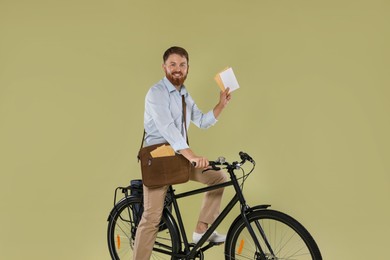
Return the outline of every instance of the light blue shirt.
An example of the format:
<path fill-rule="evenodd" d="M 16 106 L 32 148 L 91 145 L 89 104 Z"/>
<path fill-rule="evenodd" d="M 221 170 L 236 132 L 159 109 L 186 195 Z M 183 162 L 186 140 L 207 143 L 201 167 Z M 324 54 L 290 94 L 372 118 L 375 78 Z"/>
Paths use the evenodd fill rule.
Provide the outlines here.
<path fill-rule="evenodd" d="M 207 128 L 215 124 L 217 121 L 212 110 L 204 114 L 200 111 L 183 84 L 179 92 L 168 79 L 165 77 L 148 91 L 145 100 L 144 127 L 146 132 L 145 139 L 145 146 L 161 143 L 168 142 L 175 151 L 190 148 L 186 142 L 185 129 L 182 123 L 182 99 L 181 95 L 184 95 L 186 104 L 186 125 L 188 130 L 191 121 L 199 128 Z"/>

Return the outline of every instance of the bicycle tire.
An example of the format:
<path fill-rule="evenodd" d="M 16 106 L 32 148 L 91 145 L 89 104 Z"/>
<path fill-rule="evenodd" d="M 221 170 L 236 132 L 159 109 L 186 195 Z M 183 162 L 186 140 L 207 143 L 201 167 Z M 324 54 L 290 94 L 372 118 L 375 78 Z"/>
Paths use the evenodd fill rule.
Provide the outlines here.
<path fill-rule="evenodd" d="M 130 196 L 121 200 L 121 201 L 117 203 L 111 212 L 108 221 L 107 237 L 108 241 L 108 249 L 113 260 L 132 260 L 133 258 L 134 241 L 138 223 L 141 218 L 143 210 L 142 203 L 142 198 Z M 160 224 L 165 226 L 164 228 L 160 228 L 157 236 L 151 259 L 173 259 L 170 254 L 179 252 L 180 248 L 180 240 L 178 237 L 177 230 L 172 222 L 173 221 L 168 221 L 168 216 L 164 213 Z M 165 253 L 160 252 L 162 249 Z"/>
<path fill-rule="evenodd" d="M 249 222 L 255 233 L 265 254 L 265 260 L 277 259 L 312 260 L 323 260 L 320 251 L 315 241 L 308 231 L 295 219 L 281 212 L 272 210 L 257 210 L 247 214 Z M 229 231 L 225 246 L 225 259 L 262 259 L 255 245 L 243 220 L 239 218 L 233 225 Z M 258 227 L 255 223 L 259 223 L 273 251 L 268 249 L 261 235 Z"/>

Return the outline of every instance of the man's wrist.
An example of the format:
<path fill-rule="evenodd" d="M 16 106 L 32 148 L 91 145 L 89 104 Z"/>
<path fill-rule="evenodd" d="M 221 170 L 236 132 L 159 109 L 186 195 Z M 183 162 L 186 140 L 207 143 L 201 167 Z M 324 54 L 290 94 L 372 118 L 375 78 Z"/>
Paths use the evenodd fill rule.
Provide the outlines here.
<path fill-rule="evenodd" d="M 184 156 L 184 157 L 190 161 L 191 161 L 191 159 L 195 157 L 195 156 L 191 149 L 190 148 L 186 148 L 186 149 L 179 150 L 178 152 Z"/>

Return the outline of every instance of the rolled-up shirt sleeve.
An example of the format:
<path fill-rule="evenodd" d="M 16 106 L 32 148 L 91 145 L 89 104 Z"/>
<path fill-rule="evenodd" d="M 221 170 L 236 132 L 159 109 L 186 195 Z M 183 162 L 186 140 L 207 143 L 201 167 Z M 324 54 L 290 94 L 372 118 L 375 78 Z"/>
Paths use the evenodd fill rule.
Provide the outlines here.
<path fill-rule="evenodd" d="M 205 129 L 210 127 L 214 125 L 217 121 L 217 120 L 214 115 L 213 110 L 211 110 L 204 114 L 197 106 L 191 97 L 192 96 L 188 96 L 188 101 L 186 102 L 190 104 L 191 118 L 191 120 L 197 127 Z"/>

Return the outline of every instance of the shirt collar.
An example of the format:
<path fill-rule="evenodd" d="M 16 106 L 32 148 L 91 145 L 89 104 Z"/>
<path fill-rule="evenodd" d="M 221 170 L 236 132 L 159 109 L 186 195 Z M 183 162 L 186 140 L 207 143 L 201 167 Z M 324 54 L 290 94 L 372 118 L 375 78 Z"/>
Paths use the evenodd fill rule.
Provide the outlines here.
<path fill-rule="evenodd" d="M 176 87 L 168 80 L 166 76 L 163 79 L 163 81 L 165 85 L 170 93 L 176 91 L 177 91 Z M 187 91 L 185 85 L 182 85 L 181 89 L 180 94 L 183 95 L 187 96 Z"/>

